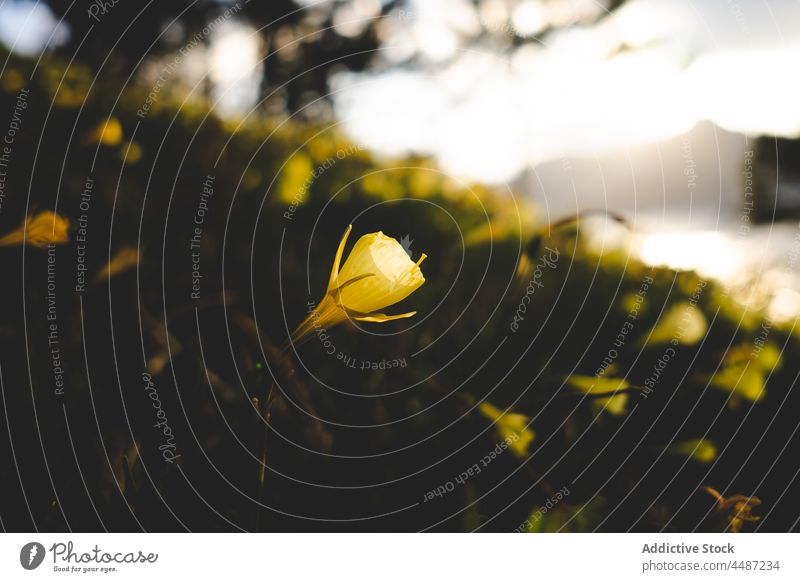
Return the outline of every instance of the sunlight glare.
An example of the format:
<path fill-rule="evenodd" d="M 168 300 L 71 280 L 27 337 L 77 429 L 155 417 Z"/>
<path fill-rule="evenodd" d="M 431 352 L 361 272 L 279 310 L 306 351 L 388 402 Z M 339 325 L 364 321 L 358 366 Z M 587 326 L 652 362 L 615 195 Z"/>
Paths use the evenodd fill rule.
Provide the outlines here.
<path fill-rule="evenodd" d="M 688 232 L 666 232 L 649 235 L 642 240 L 639 247 L 640 258 L 646 263 L 678 270 L 695 270 L 700 274 L 718 279 L 728 283 L 740 273 L 742 265 L 736 245 L 721 233 L 701 231 Z"/>

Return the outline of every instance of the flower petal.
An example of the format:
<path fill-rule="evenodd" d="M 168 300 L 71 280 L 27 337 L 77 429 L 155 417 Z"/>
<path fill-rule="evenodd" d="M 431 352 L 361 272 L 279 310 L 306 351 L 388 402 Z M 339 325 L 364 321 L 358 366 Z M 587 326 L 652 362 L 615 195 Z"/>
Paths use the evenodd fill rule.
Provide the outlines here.
<path fill-rule="evenodd" d="M 340 242 L 334 261 L 329 281 L 328 287 L 329 291 L 333 288 L 338 277 L 339 269 L 346 242 L 352 229 L 352 224 L 349 224 Z"/>
<path fill-rule="evenodd" d="M 407 318 L 411 317 L 417 313 L 415 310 L 411 312 L 395 315 L 388 315 L 381 313 L 373 313 L 363 316 L 352 316 L 351 319 L 366 322 L 383 322 Z"/>
<path fill-rule="evenodd" d="M 412 262 L 406 252 L 397 240 L 380 232 L 363 235 L 353 247 L 339 274 L 339 278 L 346 280 L 351 279 L 363 273 L 375 273 L 374 277 L 348 288 L 341 293 L 341 303 L 350 310 L 365 313 L 371 313 L 385 308 L 402 300 L 423 284 L 425 280 L 417 263 Z"/>

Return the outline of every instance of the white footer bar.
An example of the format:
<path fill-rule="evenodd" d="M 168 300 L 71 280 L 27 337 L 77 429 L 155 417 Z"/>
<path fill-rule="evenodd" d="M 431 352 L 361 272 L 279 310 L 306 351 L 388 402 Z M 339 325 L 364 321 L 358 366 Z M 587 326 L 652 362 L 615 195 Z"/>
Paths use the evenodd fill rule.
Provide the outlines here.
<path fill-rule="evenodd" d="M 238 582 L 246 576 L 255 580 L 402 581 L 453 580 L 457 581 L 564 580 L 635 580 L 800 580 L 800 536 L 786 534 L 480 534 L 4 534 L 0 536 L 0 580 L 148 580 L 167 580 L 169 576 L 197 576 L 199 580 L 224 579 Z"/>

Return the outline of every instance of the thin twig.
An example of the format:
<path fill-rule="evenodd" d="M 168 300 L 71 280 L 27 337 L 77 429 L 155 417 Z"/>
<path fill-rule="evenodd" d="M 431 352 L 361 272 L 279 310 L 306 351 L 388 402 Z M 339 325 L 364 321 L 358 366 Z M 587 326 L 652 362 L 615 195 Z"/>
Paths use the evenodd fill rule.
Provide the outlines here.
<path fill-rule="evenodd" d="M 269 428 L 269 424 L 271 413 L 272 398 L 275 386 L 274 380 L 267 391 L 262 415 L 260 417 L 264 422 L 264 424 L 259 445 L 259 457 L 260 461 L 258 483 L 258 505 L 256 517 L 256 532 L 260 532 L 261 519 L 264 503 L 265 479 L 266 474 L 267 452 L 267 445 Z M 255 399 L 258 411 L 262 410 L 258 406 L 257 399 Z"/>

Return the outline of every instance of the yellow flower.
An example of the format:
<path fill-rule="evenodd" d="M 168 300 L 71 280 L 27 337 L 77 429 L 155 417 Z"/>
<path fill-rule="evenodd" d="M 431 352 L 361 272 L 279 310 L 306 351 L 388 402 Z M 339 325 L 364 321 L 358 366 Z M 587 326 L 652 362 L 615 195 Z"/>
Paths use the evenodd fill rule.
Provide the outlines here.
<path fill-rule="evenodd" d="M 302 340 L 315 328 L 329 328 L 348 319 L 371 322 L 382 322 L 414 316 L 416 311 L 395 315 L 386 315 L 377 311 L 405 299 L 425 282 L 419 266 L 426 257 L 424 253 L 415 264 L 398 241 L 379 232 L 364 235 L 355 244 L 343 266 L 339 269 L 346 242 L 352 229 L 349 225 L 338 247 L 325 296 L 316 307 L 292 334 L 292 341 L 296 343 Z"/>
<path fill-rule="evenodd" d="M 43 211 L 37 214 L 29 216 L 25 219 L 20 227 L 0 238 L 0 246 L 12 246 L 24 243 L 35 247 L 42 248 L 50 244 L 63 244 L 69 241 L 68 233 L 69 225 L 69 220 L 50 211 Z"/>
<path fill-rule="evenodd" d="M 99 123 L 89 134 L 88 139 L 88 143 L 101 143 L 106 146 L 115 146 L 119 144 L 123 137 L 123 131 L 122 126 L 116 118 L 111 117 L 104 121 Z"/>

